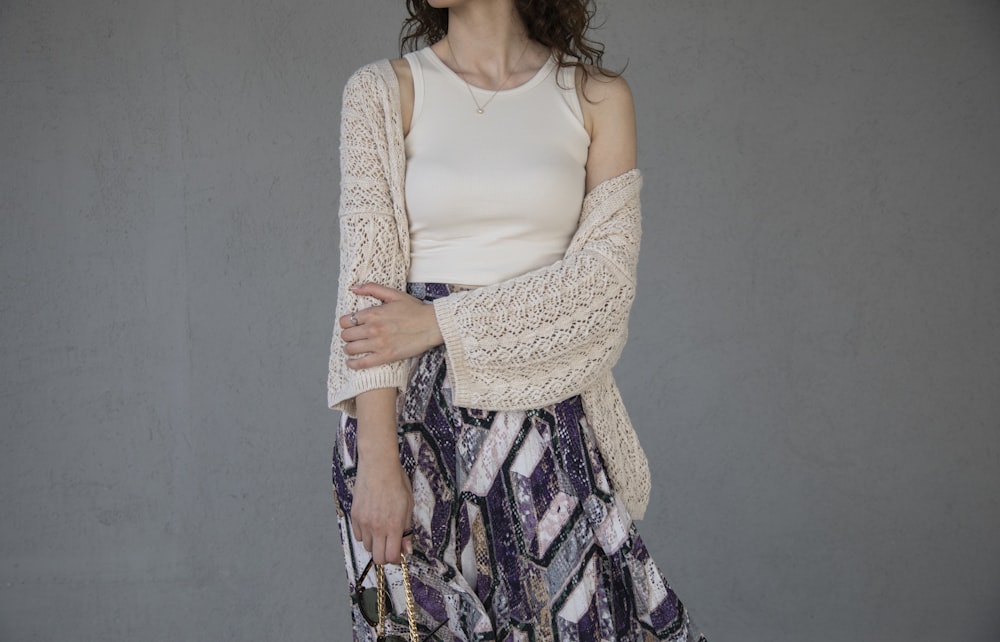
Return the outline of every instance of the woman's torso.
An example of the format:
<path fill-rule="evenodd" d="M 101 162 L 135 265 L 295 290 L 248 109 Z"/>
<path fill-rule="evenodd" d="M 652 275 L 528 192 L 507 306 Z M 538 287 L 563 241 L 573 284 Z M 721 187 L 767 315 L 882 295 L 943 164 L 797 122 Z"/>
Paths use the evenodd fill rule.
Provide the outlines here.
<path fill-rule="evenodd" d="M 584 128 L 572 67 L 560 69 L 551 57 L 531 79 L 519 86 L 497 92 L 471 87 L 442 62 L 429 47 L 406 55 L 413 76 L 414 108 L 406 140 L 406 204 L 409 221 L 411 262 L 409 281 L 485 285 L 502 281 L 550 264 L 561 259 L 577 226 L 584 193 L 589 136 Z"/>

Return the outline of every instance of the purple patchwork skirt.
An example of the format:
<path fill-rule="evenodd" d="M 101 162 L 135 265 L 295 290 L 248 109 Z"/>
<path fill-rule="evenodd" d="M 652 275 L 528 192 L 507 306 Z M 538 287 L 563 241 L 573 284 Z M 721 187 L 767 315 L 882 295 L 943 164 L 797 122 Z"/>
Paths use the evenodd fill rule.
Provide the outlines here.
<path fill-rule="evenodd" d="M 628 514 L 610 486 L 579 397 L 528 411 L 486 411 L 453 406 L 443 346 L 422 354 L 412 372 L 405 397 L 399 403 L 400 460 L 411 478 L 415 502 L 410 570 L 420 632 L 429 640 L 611 642 L 662 640 L 692 642 L 705 639 L 695 632 L 685 609 L 649 555 Z M 351 593 L 370 556 L 352 536 L 350 517 L 356 462 L 356 419 L 343 416 L 333 453 L 333 483 Z M 407 636 L 405 600 L 399 567 L 385 566 L 393 607 L 386 632 Z M 450 293 L 449 285 L 412 283 L 407 290 L 427 302 Z M 375 633 L 352 604 L 354 640 L 375 641 Z M 374 584 L 374 573 L 369 573 L 365 585 Z"/>

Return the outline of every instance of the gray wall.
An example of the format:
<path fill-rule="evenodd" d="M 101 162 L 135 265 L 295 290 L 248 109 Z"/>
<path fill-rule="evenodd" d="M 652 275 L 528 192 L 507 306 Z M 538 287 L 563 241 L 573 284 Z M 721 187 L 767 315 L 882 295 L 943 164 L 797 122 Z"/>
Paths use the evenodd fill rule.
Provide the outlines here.
<path fill-rule="evenodd" d="M 1000 640 L 1000 132 L 1000 4 L 986 0 L 704 1 L 619 0 L 603 4 L 610 64 L 627 66 L 639 111 L 646 220 L 640 291 L 629 345 L 617 373 L 655 468 L 655 501 L 640 529 L 665 572 L 716 642 Z M 0 418 L 0 640 L 345 640 L 349 634 L 345 579 L 327 476 L 335 415 L 325 408 L 325 369 L 336 278 L 337 133 L 340 89 L 353 67 L 392 53 L 403 2 L 0 0 Z"/>

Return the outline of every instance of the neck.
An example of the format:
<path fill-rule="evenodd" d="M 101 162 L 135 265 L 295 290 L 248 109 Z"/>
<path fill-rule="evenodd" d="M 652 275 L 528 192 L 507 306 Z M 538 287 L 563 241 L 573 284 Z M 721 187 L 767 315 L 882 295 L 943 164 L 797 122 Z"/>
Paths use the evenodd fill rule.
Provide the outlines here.
<path fill-rule="evenodd" d="M 479 2 L 472 1 L 449 9 L 448 33 L 445 40 L 445 49 L 460 72 L 475 77 L 499 80 L 519 71 L 515 65 L 533 67 L 535 56 L 528 55 L 529 39 L 526 30 L 511 1 Z"/>

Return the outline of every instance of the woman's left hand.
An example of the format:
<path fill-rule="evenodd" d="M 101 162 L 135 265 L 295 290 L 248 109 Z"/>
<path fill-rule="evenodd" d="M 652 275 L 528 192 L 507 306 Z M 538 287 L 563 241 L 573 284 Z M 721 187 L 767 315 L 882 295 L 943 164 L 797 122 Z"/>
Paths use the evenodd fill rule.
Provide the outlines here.
<path fill-rule="evenodd" d="M 340 318 L 341 336 L 345 343 L 344 352 L 348 355 L 347 366 L 352 369 L 362 369 L 393 362 L 416 356 L 444 342 L 432 305 L 426 304 L 402 291 L 372 283 L 350 288 L 354 294 L 380 299 L 384 304 L 363 309 Z"/>

